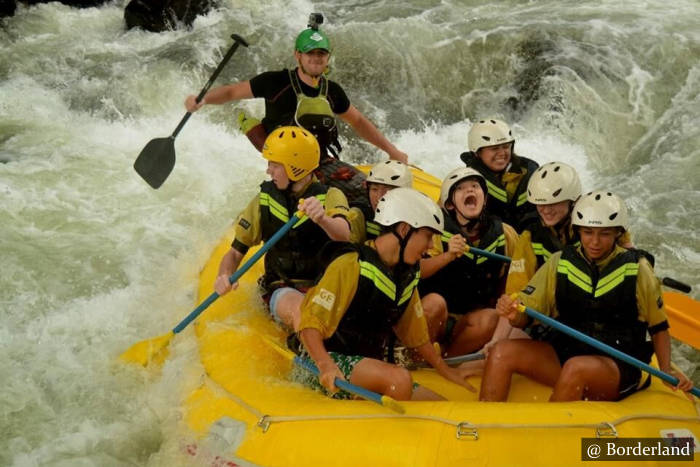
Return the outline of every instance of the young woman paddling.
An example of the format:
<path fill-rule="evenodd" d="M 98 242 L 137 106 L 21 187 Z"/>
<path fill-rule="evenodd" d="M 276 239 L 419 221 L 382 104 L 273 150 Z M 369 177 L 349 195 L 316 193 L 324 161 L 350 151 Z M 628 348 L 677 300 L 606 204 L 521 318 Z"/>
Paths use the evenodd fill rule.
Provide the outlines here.
<path fill-rule="evenodd" d="M 670 337 L 659 283 L 650 264 L 641 253 L 617 245 L 628 226 L 627 210 L 622 200 L 611 192 L 597 191 L 582 197 L 574 206 L 572 222 L 580 237 L 581 245 L 577 247 L 570 245 L 555 254 L 538 270 L 516 300 L 507 295 L 500 297 L 497 306 L 498 312 L 514 325 L 522 327 L 528 323 L 527 316 L 517 311 L 518 301 L 563 323 L 636 358 L 647 363 L 655 352 L 661 370 L 676 376 L 680 381 L 677 388 L 688 391 L 693 385 L 683 373 L 671 367 Z M 537 339 L 508 339 L 497 342 L 488 354 L 479 399 L 487 401 L 503 401 L 507 400 L 512 374 L 518 372 L 554 389 L 550 401 L 595 400 L 619 400 L 645 387 L 649 379 L 642 379 L 640 370 L 561 333 L 552 332 Z M 651 335 L 651 342 L 646 342 L 647 333 Z"/>

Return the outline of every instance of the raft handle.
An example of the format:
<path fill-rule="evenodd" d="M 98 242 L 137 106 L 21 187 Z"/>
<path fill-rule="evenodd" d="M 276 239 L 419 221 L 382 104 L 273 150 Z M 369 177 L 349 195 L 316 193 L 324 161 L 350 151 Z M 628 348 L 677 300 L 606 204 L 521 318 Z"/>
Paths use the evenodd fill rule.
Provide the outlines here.
<path fill-rule="evenodd" d="M 478 429 L 468 422 L 461 422 L 457 425 L 456 436 L 457 439 L 463 439 L 463 437 L 471 437 L 475 441 L 479 440 Z"/>
<path fill-rule="evenodd" d="M 618 434 L 616 429 L 614 425 L 609 422 L 603 422 L 596 427 L 596 438 L 602 438 L 604 437 L 609 438 L 617 438 Z"/>
<path fill-rule="evenodd" d="M 263 433 L 267 432 L 269 428 L 271 423 L 269 420 L 270 415 L 263 415 L 258 421 L 256 425 L 262 429 Z"/>

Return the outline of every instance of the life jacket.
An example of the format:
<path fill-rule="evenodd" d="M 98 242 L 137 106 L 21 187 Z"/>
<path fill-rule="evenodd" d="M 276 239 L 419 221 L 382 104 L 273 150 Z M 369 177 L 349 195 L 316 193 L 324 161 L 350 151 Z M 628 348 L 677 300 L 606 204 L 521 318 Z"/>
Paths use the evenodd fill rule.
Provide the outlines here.
<path fill-rule="evenodd" d="M 522 232 L 524 220 L 528 213 L 536 212 L 535 206 L 527 201 L 527 185 L 532 174 L 539 166 L 535 161 L 515 154 L 511 155 L 511 163 L 507 170 L 508 173 L 524 173 L 517 186 L 513 195 L 510 199 L 505 185 L 502 181 L 500 174 L 495 174 L 472 152 L 464 152 L 460 157 L 467 166 L 473 168 L 483 175 L 486 181 L 489 197 L 486 206 L 487 212 L 498 217 L 504 222 L 514 227 L 518 232 Z"/>
<path fill-rule="evenodd" d="M 458 300 L 450 300 L 447 302 L 461 303 L 460 309 L 449 309 L 450 313 L 462 314 L 477 308 L 493 306 L 501 291 L 501 281 L 500 277 L 503 266 L 503 262 L 467 252 L 460 257 L 449 263 L 429 279 L 430 283 L 426 287 L 425 292 L 434 291 L 442 295 L 451 294 L 459 295 L 462 299 Z M 499 254 L 505 255 L 505 236 L 502 222 L 496 216 L 486 216 L 483 222 L 487 225 L 487 229 L 479 239 L 479 248 L 485 250 Z M 458 224 L 449 213 L 445 211 L 445 230 L 441 237 L 443 251 L 447 251 L 449 239 L 456 234 L 462 234 Z"/>
<path fill-rule="evenodd" d="M 366 220 L 365 225 L 366 239 L 374 239 L 379 236 L 382 230 L 382 226 L 373 221 Z"/>
<path fill-rule="evenodd" d="M 538 217 L 527 225 L 525 229 L 531 232 L 531 245 L 537 261 L 537 270 L 550 258 L 553 253 L 560 251 L 567 245 L 572 245 L 576 247 L 580 245 L 577 234 L 569 227 L 567 227 L 571 235 L 571 239 L 567 234 L 567 243 L 563 242 L 551 229 L 543 225 Z"/>
<path fill-rule="evenodd" d="M 384 264 L 376 250 L 367 245 L 355 245 L 346 243 L 339 246 L 334 257 L 356 250 L 360 267 L 357 289 L 351 302 L 333 335 L 325 341 L 325 346 L 328 351 L 333 351 L 349 355 L 359 355 L 382 360 L 385 344 L 393 332 L 393 328 L 398 322 L 409 304 L 420 277 L 420 268 L 418 264 L 403 268 L 397 273 L 396 267 L 392 270 Z"/>
<path fill-rule="evenodd" d="M 558 264 L 556 276 L 556 306 L 559 313 L 558 321 L 645 362 L 649 361 L 651 353 L 646 341 L 647 324 L 638 320 L 638 308 L 636 294 L 637 278 L 641 254 L 629 249 L 614 258 L 599 272 L 596 267 L 589 264 L 573 246 L 565 246 Z M 592 354 L 596 355 L 604 353 L 570 337 L 560 334 L 555 336 L 555 342 L 569 348 L 573 354 L 581 355 Z"/>
<path fill-rule="evenodd" d="M 306 216 L 295 224 L 265 255 L 265 282 L 268 283 L 279 280 L 287 282 L 294 280 L 315 280 L 320 271 L 317 253 L 329 239 L 325 231 Z M 260 221 L 263 241 L 267 241 L 288 221 L 297 208 L 298 200 L 290 197 L 276 188 L 272 181 L 264 181 L 260 187 Z M 303 193 L 304 197 L 316 196 L 324 207 L 327 188 L 314 180 Z"/>
<path fill-rule="evenodd" d="M 318 96 L 311 97 L 304 94 L 297 74 L 296 69 L 287 69 L 291 85 L 297 99 L 296 112 L 280 115 L 278 120 L 274 123 L 274 127 L 289 125 L 301 126 L 313 133 L 319 143 L 321 150 L 321 161 L 332 156 L 338 158 L 342 148 L 338 138 L 338 132 L 335 115 L 331 108 L 327 98 L 328 92 L 328 81 L 323 75 L 320 79 L 320 87 Z M 240 130 L 245 134 L 253 145 L 261 152 L 268 133 L 263 123 L 259 120 L 241 113 L 238 118 Z"/>
<path fill-rule="evenodd" d="M 328 152 L 338 159 L 342 148 L 338 139 L 338 132 L 335 115 L 327 99 L 328 91 L 328 81 L 324 76 L 320 76 L 319 87 L 319 94 L 315 97 L 304 95 L 298 75 L 296 70 L 288 70 L 290 81 L 297 98 L 297 106 L 291 123 L 309 130 L 316 137 L 322 149 L 322 158 L 330 156 Z"/>

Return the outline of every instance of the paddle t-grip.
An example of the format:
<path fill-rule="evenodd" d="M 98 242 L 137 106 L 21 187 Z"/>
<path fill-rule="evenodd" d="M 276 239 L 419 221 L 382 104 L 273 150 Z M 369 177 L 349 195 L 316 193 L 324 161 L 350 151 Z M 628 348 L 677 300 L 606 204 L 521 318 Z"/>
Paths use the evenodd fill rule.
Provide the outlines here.
<path fill-rule="evenodd" d="M 676 280 L 669 277 L 664 277 L 662 280 L 662 284 L 664 285 L 680 291 L 684 293 L 690 293 L 692 289 L 691 286 Z"/>

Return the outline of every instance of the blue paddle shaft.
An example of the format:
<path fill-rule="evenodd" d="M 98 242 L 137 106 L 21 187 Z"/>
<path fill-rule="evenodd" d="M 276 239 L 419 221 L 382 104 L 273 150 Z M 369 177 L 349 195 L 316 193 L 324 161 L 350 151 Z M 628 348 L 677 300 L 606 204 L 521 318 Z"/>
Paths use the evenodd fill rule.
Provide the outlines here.
<path fill-rule="evenodd" d="M 475 254 L 508 263 L 510 263 L 512 258 L 485 250 L 469 246 L 468 251 Z"/>
<path fill-rule="evenodd" d="M 229 283 L 234 284 L 246 272 L 273 246 L 287 233 L 300 218 L 295 214 L 249 259 L 229 277 Z M 220 296 L 215 291 L 198 306 L 172 330 L 175 335 L 180 332 L 195 319 L 212 303 Z"/>
<path fill-rule="evenodd" d="M 382 396 L 379 394 L 336 377 L 334 383 L 337 387 L 362 398 L 382 405 Z M 307 359 L 302 358 L 298 356 L 294 356 L 294 363 L 318 377 L 320 376 L 320 372 L 316 366 L 312 362 Z"/>
<path fill-rule="evenodd" d="M 467 245 L 466 251 L 478 255 L 508 263 L 511 263 L 511 258 L 506 256 L 502 255 L 486 250 L 481 249 Z M 443 232 L 443 236 L 448 239 L 455 235 L 448 232 Z"/>
<path fill-rule="evenodd" d="M 600 350 L 616 358 L 647 372 L 675 386 L 679 383 L 679 379 L 647 364 L 616 349 L 585 334 L 543 314 L 529 307 L 524 307 L 526 314 L 535 319 L 574 338 Z M 694 395 L 700 397 L 700 390 L 694 386 L 690 391 Z"/>

